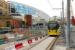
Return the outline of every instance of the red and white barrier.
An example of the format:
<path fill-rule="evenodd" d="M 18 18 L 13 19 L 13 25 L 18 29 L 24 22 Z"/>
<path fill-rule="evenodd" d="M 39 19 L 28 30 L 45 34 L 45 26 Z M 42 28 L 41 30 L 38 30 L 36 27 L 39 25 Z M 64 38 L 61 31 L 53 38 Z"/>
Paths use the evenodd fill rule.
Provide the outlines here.
<path fill-rule="evenodd" d="M 25 50 L 29 50 L 27 49 L 34 45 L 39 43 L 41 41 L 45 39 L 47 37 L 40 36 L 42 37 L 34 37 L 30 39 L 26 40 L 18 41 L 11 43 L 7 44 L 9 45 L 7 46 L 6 47 L 4 50 L 22 50 L 23 47 Z"/>
<path fill-rule="evenodd" d="M 35 41 L 38 41 L 38 37 L 35 37 Z"/>
<path fill-rule="evenodd" d="M 30 45 L 33 45 L 37 43 L 38 39 L 38 37 L 34 37 L 33 39 L 32 37 L 32 44 Z"/>
<path fill-rule="evenodd" d="M 28 44 L 31 44 L 32 43 L 32 39 L 29 39 L 28 42 Z"/>
<path fill-rule="evenodd" d="M 42 39 L 41 35 L 40 38 L 41 39 Z"/>
<path fill-rule="evenodd" d="M 22 50 L 29 50 L 27 49 L 31 46 L 30 45 L 27 40 L 23 40 L 23 44 L 24 48 L 23 46 L 24 49 Z"/>
<path fill-rule="evenodd" d="M 36 42 L 34 37 L 33 39 L 32 37 L 32 42 L 35 43 Z"/>
<path fill-rule="evenodd" d="M 29 46 L 28 41 L 27 40 L 23 40 L 23 42 L 22 42 L 24 47 Z"/>
<path fill-rule="evenodd" d="M 17 43 L 19 44 L 15 44 L 15 46 L 16 50 L 18 50 L 24 47 L 23 44 L 24 43 Z"/>

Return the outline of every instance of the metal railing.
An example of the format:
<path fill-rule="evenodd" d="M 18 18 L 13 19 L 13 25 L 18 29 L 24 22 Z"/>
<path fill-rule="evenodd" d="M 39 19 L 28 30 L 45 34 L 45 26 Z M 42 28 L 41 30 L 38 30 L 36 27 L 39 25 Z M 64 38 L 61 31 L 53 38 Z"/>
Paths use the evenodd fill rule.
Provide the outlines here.
<path fill-rule="evenodd" d="M 15 28 L 15 29 L 13 29 L 14 30 L 5 34 L 2 34 L 1 36 L 5 36 L 2 39 L 0 39 L 0 42 L 1 44 L 4 44 L 9 42 L 20 41 L 20 40 L 29 39 L 33 37 L 38 37 L 38 36 L 40 37 L 45 35 L 47 35 L 47 26 L 42 26 L 42 27 L 38 26 L 37 27 L 29 27 L 29 28 Z M 1 43 L 2 41 L 3 43 Z M 12 29 L 11 30 L 12 30 Z M 15 32 L 14 31 L 15 31 Z"/>

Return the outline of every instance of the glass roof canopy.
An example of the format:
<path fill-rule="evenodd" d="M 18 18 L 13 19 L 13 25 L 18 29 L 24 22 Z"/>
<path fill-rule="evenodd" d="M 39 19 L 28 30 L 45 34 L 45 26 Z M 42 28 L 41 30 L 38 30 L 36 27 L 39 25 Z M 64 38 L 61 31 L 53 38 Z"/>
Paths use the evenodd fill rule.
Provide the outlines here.
<path fill-rule="evenodd" d="M 28 14 L 35 15 L 37 14 L 36 10 L 34 10 L 36 9 L 26 5 L 24 5 L 20 3 L 14 2 L 11 1 L 10 3 L 10 7 L 15 8 L 16 12 L 22 15 Z"/>
<path fill-rule="evenodd" d="M 40 10 L 47 14 L 51 17 L 57 15 L 55 16 L 60 16 L 60 11 L 62 10 L 55 10 L 52 8 L 61 8 L 62 5 L 61 4 L 62 0 L 5 0 L 8 1 L 13 1 L 24 4 L 24 5 L 28 5 Z"/>

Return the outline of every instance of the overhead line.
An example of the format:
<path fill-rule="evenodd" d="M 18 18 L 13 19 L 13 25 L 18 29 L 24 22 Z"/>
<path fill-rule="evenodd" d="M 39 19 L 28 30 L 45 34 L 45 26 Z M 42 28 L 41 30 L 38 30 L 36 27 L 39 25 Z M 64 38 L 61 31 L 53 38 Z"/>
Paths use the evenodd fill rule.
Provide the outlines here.
<path fill-rule="evenodd" d="M 48 0 L 46 0 L 52 9 L 53 9 L 53 7 L 50 1 Z"/>

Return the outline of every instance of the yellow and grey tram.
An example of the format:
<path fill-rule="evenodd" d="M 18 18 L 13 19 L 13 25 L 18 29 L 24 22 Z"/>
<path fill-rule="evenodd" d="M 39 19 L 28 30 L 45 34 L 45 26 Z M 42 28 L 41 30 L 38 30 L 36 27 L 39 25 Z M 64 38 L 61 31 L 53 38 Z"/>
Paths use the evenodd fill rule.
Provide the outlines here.
<path fill-rule="evenodd" d="M 59 30 L 59 23 L 57 22 L 48 22 L 48 35 L 51 36 L 59 36 L 60 35 Z"/>

